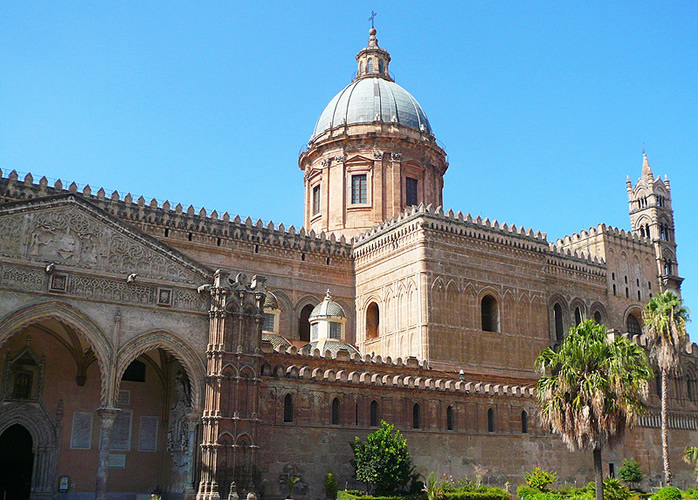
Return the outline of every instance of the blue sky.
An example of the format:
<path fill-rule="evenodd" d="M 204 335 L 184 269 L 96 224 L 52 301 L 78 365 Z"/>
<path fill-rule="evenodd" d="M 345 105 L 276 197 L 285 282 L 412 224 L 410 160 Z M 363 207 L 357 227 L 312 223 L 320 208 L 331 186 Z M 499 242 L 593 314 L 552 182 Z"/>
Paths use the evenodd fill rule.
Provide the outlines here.
<path fill-rule="evenodd" d="M 444 192 L 445 207 L 547 232 L 549 240 L 601 223 L 629 229 L 625 178 L 640 176 L 643 144 L 656 174 L 669 174 L 672 186 L 679 260 L 686 304 L 698 311 L 698 231 L 692 230 L 698 214 L 698 73 L 698 2 L 689 2 L 341 2 L 4 2 L 0 3 L 0 168 L 55 178 L 158 199 L 300 226 L 302 222 L 303 184 L 296 158 L 326 103 L 349 82 L 355 69 L 354 55 L 366 44 L 369 12 L 375 9 L 379 43 L 392 54 L 391 70 L 397 81 L 419 100 L 450 157 Z"/>

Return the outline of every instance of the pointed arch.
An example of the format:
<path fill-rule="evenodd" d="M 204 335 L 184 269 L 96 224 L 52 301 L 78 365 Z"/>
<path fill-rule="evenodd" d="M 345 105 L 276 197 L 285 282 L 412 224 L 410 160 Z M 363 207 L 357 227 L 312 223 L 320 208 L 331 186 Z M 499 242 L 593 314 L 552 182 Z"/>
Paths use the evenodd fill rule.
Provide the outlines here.
<path fill-rule="evenodd" d="M 114 395 L 118 394 L 121 378 L 128 365 L 139 356 L 153 349 L 160 348 L 167 351 L 177 359 L 184 369 L 188 377 L 191 388 L 191 404 L 194 411 L 200 412 L 202 407 L 203 388 L 202 386 L 206 370 L 204 362 L 196 351 L 185 342 L 172 333 L 164 330 L 155 330 L 153 331 L 145 332 L 133 338 L 122 347 L 117 354 Z M 115 399 L 112 404 L 116 405 Z"/>
<path fill-rule="evenodd" d="M 79 333 L 88 344 L 94 353 L 99 367 L 101 382 L 101 388 L 100 401 L 103 406 L 108 406 L 112 396 L 109 392 L 109 368 L 113 354 L 113 344 L 107 335 L 85 314 L 76 308 L 64 302 L 58 301 L 49 301 L 28 306 L 6 316 L 0 320 L 0 348 L 13 336 L 22 329 L 43 320 L 52 319 Z"/>

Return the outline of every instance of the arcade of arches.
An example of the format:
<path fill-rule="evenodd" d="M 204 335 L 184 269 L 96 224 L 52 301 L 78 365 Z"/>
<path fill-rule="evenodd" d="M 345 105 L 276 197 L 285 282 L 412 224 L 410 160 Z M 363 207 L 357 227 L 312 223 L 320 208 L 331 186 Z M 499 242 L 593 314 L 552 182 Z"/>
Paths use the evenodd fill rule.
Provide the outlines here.
<path fill-rule="evenodd" d="M 190 382 L 185 369 L 177 358 L 164 349 L 155 347 L 140 354 L 128 364 L 115 391 L 115 405 L 104 412 L 104 367 L 100 363 L 87 339 L 67 322 L 48 317 L 33 322 L 13 332 L 0 331 L 0 356 L 3 376 L 0 380 L 0 461 L 11 463 L 13 467 L 0 466 L 0 498 L 31 498 L 53 498 L 58 482 L 68 491 L 99 491 L 100 478 L 107 481 L 101 486 L 113 492 L 150 491 L 159 484 L 180 491 L 193 481 L 194 430 L 199 416 L 193 413 Z M 101 441 L 106 422 L 112 425 L 108 449 Z M 106 457 L 106 468 L 99 462 Z"/>

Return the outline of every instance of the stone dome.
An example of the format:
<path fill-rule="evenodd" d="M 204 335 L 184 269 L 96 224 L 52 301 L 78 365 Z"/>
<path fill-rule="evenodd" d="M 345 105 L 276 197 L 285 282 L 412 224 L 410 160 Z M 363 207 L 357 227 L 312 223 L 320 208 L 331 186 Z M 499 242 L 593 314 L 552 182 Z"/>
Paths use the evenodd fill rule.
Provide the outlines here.
<path fill-rule="evenodd" d="M 330 291 L 328 290 L 325 297 L 312 311 L 309 317 L 309 321 L 312 322 L 318 319 L 325 319 L 329 318 L 340 319 L 346 318 L 346 314 L 341 305 L 334 301 L 331 296 Z"/>
<path fill-rule="evenodd" d="M 336 95 L 325 108 L 317 122 L 310 141 L 327 131 L 339 126 L 379 122 L 398 124 L 415 129 L 430 136 L 434 136 L 426 115 L 419 103 L 411 94 L 394 82 L 381 77 L 369 77 L 355 80 Z"/>
<path fill-rule="evenodd" d="M 278 310 L 279 308 L 278 300 L 274 294 L 270 292 L 267 292 L 265 299 L 264 306 L 263 306 L 265 310 L 269 309 L 270 310 Z"/>

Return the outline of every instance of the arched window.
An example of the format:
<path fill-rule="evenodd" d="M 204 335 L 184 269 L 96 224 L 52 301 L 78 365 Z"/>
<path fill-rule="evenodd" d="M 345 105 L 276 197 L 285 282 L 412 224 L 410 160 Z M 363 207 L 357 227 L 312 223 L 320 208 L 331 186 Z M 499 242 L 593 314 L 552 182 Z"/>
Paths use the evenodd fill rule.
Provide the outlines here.
<path fill-rule="evenodd" d="M 293 422 L 293 402 L 291 394 L 287 394 L 284 399 L 284 405 L 283 422 Z"/>
<path fill-rule="evenodd" d="M 601 324 L 602 322 L 602 316 L 600 311 L 596 311 L 594 314 L 594 320 L 597 322 L 595 323 Z"/>
<path fill-rule="evenodd" d="M 370 405 L 370 426 L 375 427 L 379 426 L 378 425 L 378 405 L 377 401 L 373 400 Z"/>
<path fill-rule="evenodd" d="M 413 423 L 412 427 L 416 429 L 420 428 L 421 424 L 420 419 L 420 405 L 416 402 L 413 406 Z"/>
<path fill-rule="evenodd" d="M 309 318 L 311 313 L 314 308 L 313 304 L 308 304 L 302 308 L 299 318 L 299 322 L 298 331 L 299 339 L 303 341 L 310 342 L 310 327 Z"/>
<path fill-rule="evenodd" d="M 367 72 L 370 73 L 374 71 L 374 64 L 373 59 L 369 58 L 367 62 Z"/>
<path fill-rule="evenodd" d="M 340 403 L 338 398 L 334 398 L 332 402 L 331 415 L 331 423 L 334 425 L 339 425 L 340 415 Z"/>
<path fill-rule="evenodd" d="M 487 418 L 488 432 L 493 433 L 495 430 L 494 415 L 494 411 L 490 408 L 487 413 Z"/>
<path fill-rule="evenodd" d="M 499 328 L 499 318 L 498 305 L 496 299 L 490 295 L 485 295 L 481 301 L 481 315 L 482 331 L 498 332 Z"/>
<path fill-rule="evenodd" d="M 454 411 L 452 406 L 448 406 L 447 409 L 446 414 L 447 430 L 453 430 L 454 428 Z"/>
<path fill-rule="evenodd" d="M 377 338 L 379 333 L 379 326 L 380 318 L 378 305 L 373 301 L 368 307 L 366 313 L 366 338 L 369 339 Z"/>
<path fill-rule="evenodd" d="M 378 63 L 378 67 L 379 73 L 383 73 L 384 71 L 384 64 L 382 60 L 379 60 Z"/>
<path fill-rule="evenodd" d="M 580 307 L 576 307 L 575 310 L 575 325 L 577 326 L 581 324 L 582 320 L 582 316 Z"/>
<path fill-rule="evenodd" d="M 627 328 L 627 332 L 631 334 L 638 334 L 638 335 L 642 333 L 641 327 L 637 319 L 633 314 L 629 314 L 626 321 Z"/>
<path fill-rule="evenodd" d="M 555 332 L 555 336 L 557 343 L 562 343 L 564 336 L 564 330 L 562 312 L 562 308 L 559 303 L 555 303 L 553 308 L 554 318 Z"/>
<path fill-rule="evenodd" d="M 694 402 L 698 402 L 697 384 L 696 375 L 692 370 L 687 373 L 687 396 L 689 401 Z"/>
<path fill-rule="evenodd" d="M 521 432 L 525 434 L 528 433 L 528 415 L 526 411 L 525 410 L 521 412 Z"/>

